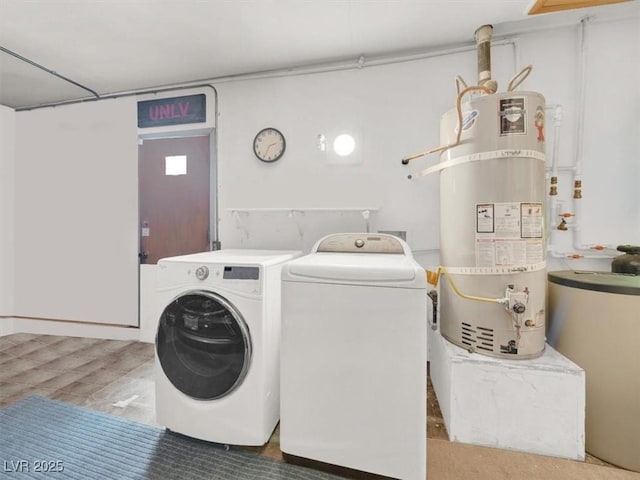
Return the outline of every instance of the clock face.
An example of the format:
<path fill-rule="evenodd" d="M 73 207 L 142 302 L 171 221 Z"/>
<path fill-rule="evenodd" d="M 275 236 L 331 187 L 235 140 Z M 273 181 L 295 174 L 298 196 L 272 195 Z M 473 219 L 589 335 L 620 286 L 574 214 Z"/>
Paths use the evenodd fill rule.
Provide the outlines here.
<path fill-rule="evenodd" d="M 265 162 L 273 162 L 281 158 L 284 153 L 286 145 L 285 139 L 282 133 L 278 130 L 274 128 L 264 128 L 256 136 L 253 143 L 253 149 L 256 156 L 261 160 Z"/>

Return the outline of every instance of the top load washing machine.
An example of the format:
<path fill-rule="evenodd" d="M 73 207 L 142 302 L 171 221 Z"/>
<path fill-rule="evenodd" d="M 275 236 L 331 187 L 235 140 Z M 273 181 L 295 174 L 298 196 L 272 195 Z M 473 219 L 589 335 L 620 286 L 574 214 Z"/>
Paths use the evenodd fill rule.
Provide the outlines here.
<path fill-rule="evenodd" d="M 282 451 L 294 455 L 355 469 L 401 479 L 424 480 L 426 475 L 426 409 L 427 349 L 426 345 L 427 287 L 425 271 L 413 258 L 408 245 L 392 235 L 339 234 L 325 237 L 317 242 L 310 254 L 285 264 L 282 273 L 281 412 L 280 435 Z"/>
<path fill-rule="evenodd" d="M 281 297 L 280 268 L 287 261 L 298 256 L 300 252 L 257 250 L 223 250 L 162 259 L 158 263 L 157 287 L 159 302 L 158 309 L 159 321 L 156 339 L 156 410 L 158 423 L 175 432 L 203 440 L 236 445 L 261 445 L 267 442 L 279 419 L 279 356 Z"/>

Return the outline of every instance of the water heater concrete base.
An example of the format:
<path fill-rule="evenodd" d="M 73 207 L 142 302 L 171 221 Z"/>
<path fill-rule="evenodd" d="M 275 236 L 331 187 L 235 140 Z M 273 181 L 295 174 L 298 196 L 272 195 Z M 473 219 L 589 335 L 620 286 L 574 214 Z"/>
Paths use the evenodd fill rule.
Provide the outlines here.
<path fill-rule="evenodd" d="M 438 332 L 431 332 L 429 339 L 431 378 L 451 441 L 578 460 L 585 460 L 585 374 L 584 370 L 547 345 L 541 357 L 529 360 L 507 360 L 472 354 L 448 342 Z"/>

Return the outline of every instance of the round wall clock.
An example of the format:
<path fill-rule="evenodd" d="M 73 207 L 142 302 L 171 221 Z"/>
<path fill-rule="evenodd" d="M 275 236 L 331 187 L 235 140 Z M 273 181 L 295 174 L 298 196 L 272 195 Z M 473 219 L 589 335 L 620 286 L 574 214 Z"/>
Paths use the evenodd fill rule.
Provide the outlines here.
<path fill-rule="evenodd" d="M 269 127 L 261 130 L 254 139 L 253 144 L 253 149 L 255 154 L 261 161 L 268 162 L 274 162 L 281 158 L 285 152 L 286 144 L 284 135 L 277 129 Z"/>

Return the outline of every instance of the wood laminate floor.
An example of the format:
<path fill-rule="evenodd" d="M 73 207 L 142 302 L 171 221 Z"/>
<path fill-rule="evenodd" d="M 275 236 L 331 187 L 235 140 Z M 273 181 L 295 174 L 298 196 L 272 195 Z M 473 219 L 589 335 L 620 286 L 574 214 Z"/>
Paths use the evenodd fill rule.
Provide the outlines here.
<path fill-rule="evenodd" d="M 0 408 L 20 400 L 30 395 L 38 395 L 116 415 L 147 424 L 156 425 L 153 376 L 154 358 L 154 345 L 139 342 L 18 333 L 0 338 Z M 461 445 L 449 442 L 439 406 L 428 378 L 428 425 L 429 451 Z M 582 463 L 559 459 L 539 460 L 542 464 L 550 462 L 550 471 L 559 471 L 562 478 L 612 478 L 613 472 L 635 474 L 618 469 L 603 462 L 589 455 L 586 463 L 607 467 L 600 470 L 588 470 L 597 474 L 593 477 L 586 477 L 578 467 L 580 477 L 562 475 L 562 462 L 567 462 L 568 473 L 577 467 L 569 465 Z M 264 447 L 245 447 L 251 451 L 282 461 L 283 455 L 279 448 L 279 433 L 277 429 Z M 329 470 L 349 478 L 380 478 L 375 476 L 306 461 L 286 456 L 285 460 L 308 465 L 315 468 Z M 504 451 L 509 458 L 526 458 L 517 455 L 528 455 Z M 444 471 L 440 478 L 459 478 L 455 475 L 447 477 Z M 530 455 L 535 460 L 549 458 Z M 485 449 L 489 452 L 500 452 L 493 449 Z M 527 478 L 510 476 L 505 478 Z M 494 476 L 492 480 L 504 477 Z M 481 475 L 473 478 L 485 478 Z"/>

